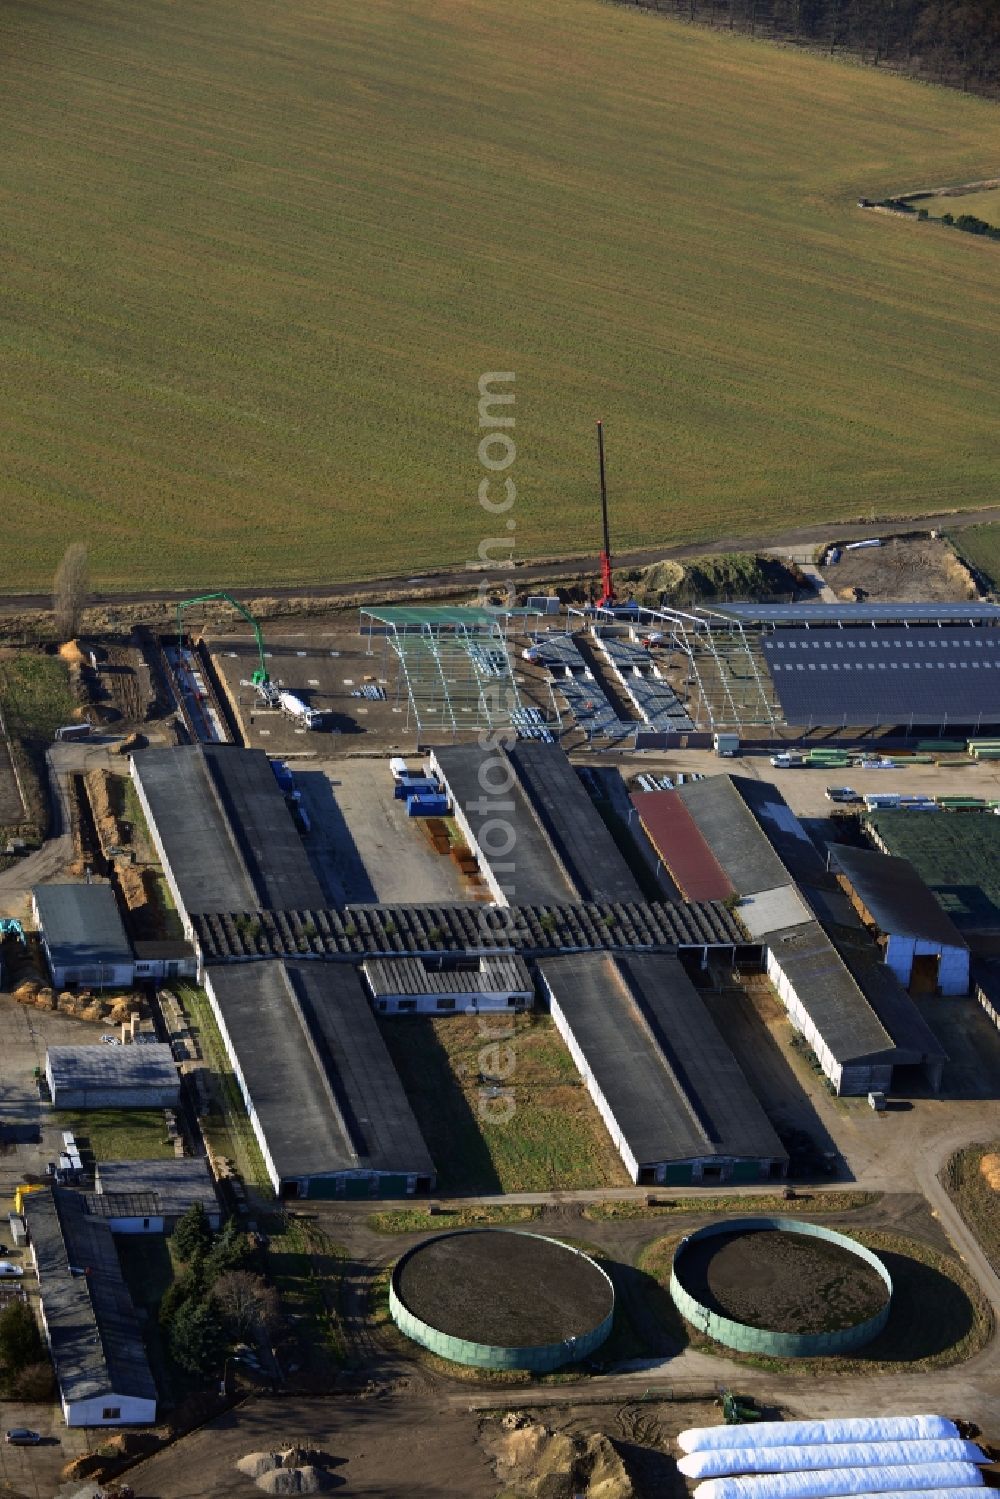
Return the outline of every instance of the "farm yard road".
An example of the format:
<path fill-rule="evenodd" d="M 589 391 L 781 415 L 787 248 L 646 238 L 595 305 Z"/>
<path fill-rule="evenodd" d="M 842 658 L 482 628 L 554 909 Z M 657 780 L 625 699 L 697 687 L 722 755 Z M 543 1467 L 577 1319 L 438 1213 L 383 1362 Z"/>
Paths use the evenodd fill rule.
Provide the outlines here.
<path fill-rule="evenodd" d="M 800 527 L 770 535 L 726 536 L 675 546 L 658 546 L 614 554 L 614 564 L 617 569 L 647 566 L 663 560 L 681 560 L 716 553 L 765 551 L 786 553 L 826 542 L 836 543 L 866 536 L 888 536 L 1000 522 L 1000 505 L 967 511 L 956 511 L 876 522 L 837 522 Z M 447 588 L 479 585 L 494 569 L 450 569 L 414 577 L 398 576 L 325 586 L 231 588 L 234 597 L 245 599 L 266 596 L 281 599 L 298 598 L 339 600 L 363 597 L 378 598 L 388 591 L 403 597 L 409 589 Z M 596 550 L 573 556 L 515 563 L 514 569 L 495 568 L 498 582 L 513 574 L 517 582 L 575 577 L 588 569 L 596 570 Z M 187 591 L 152 590 L 133 593 L 91 594 L 90 605 L 116 605 L 170 602 L 186 598 Z M 14 613 L 27 610 L 51 609 L 51 596 L 46 594 L 0 594 L 0 612 Z"/>

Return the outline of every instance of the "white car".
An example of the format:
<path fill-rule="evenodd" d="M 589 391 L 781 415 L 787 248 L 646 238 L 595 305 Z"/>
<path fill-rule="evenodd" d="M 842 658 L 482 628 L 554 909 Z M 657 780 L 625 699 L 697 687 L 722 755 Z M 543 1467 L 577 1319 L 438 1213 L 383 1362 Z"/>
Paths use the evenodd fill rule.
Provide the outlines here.
<path fill-rule="evenodd" d="M 100 1039 L 102 1043 L 116 1046 L 122 1044 L 121 1040 L 117 1035 L 110 1033 L 106 1033 L 101 1035 Z"/>
<path fill-rule="evenodd" d="M 0 1260 L 0 1278 L 13 1278 L 22 1277 L 24 1273 L 23 1267 L 19 1266 L 8 1260 Z"/>

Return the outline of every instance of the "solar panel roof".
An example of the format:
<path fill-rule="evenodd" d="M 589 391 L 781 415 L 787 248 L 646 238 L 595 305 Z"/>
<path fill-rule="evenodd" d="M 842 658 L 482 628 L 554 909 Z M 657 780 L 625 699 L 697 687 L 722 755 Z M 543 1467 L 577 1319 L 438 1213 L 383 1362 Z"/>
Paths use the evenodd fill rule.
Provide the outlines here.
<path fill-rule="evenodd" d="M 1000 631 L 957 626 L 898 626 L 871 630 L 857 629 L 823 630 L 787 629 L 764 636 L 763 650 L 786 720 L 798 724 L 844 722 L 853 725 L 906 721 L 975 723 L 1000 719 Z"/>
<path fill-rule="evenodd" d="M 713 612 L 746 622 L 782 622 L 861 623 L 867 621 L 929 621 L 986 620 L 1000 622 L 1000 606 L 979 601 L 950 603 L 837 603 L 767 604 L 744 602 L 713 605 Z"/>

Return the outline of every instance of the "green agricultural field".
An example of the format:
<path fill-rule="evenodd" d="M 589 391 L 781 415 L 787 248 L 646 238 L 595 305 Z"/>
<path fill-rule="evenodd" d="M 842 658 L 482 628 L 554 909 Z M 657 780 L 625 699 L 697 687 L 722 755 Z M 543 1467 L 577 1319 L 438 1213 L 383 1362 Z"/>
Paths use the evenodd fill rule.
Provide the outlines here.
<path fill-rule="evenodd" d="M 976 573 L 991 592 L 996 593 L 1000 590 L 1000 526 L 987 524 L 960 528 L 949 534 L 948 539 L 962 561 Z"/>
<path fill-rule="evenodd" d="M 995 500 L 999 245 L 928 231 L 854 206 L 916 183 L 981 179 L 1000 158 L 1000 111 L 988 101 L 593 0 L 168 0 L 83 7 L 68 0 L 10 0 L 0 18 L 0 126 L 4 140 L 3 463 L 4 588 L 43 589 L 68 538 L 87 539 L 96 583 L 108 588 L 321 582 L 468 560 L 488 536 L 511 537 L 520 555 L 596 549 L 594 417 L 605 417 L 616 545 L 705 538 L 819 518 L 962 507 Z M 514 510 L 488 517 L 479 505 L 477 382 L 483 371 L 516 372 Z"/>

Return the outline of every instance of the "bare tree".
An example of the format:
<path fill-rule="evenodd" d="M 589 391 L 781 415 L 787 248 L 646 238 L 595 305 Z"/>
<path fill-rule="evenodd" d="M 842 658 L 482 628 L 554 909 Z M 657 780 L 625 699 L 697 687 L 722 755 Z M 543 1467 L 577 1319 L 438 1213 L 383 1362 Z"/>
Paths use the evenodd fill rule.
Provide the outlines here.
<path fill-rule="evenodd" d="M 233 1270 L 220 1275 L 212 1288 L 212 1295 L 222 1315 L 238 1335 L 247 1337 L 258 1332 L 271 1332 L 277 1324 L 279 1317 L 279 1300 L 277 1290 L 259 1275 L 249 1271 Z"/>
<path fill-rule="evenodd" d="M 77 636 L 82 615 L 89 594 L 87 547 L 82 542 L 72 542 L 67 548 L 56 571 L 53 586 L 53 607 L 57 632 L 61 640 L 65 641 Z"/>

